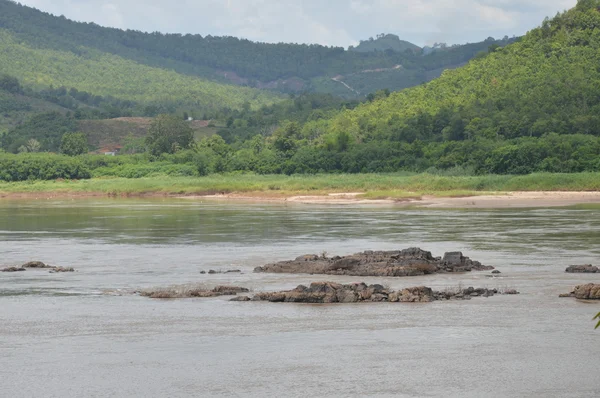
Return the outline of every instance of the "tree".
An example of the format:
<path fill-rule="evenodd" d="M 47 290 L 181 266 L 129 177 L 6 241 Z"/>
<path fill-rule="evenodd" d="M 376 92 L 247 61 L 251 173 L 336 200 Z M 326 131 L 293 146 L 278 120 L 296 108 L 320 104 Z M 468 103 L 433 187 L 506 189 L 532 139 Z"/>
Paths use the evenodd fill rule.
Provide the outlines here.
<path fill-rule="evenodd" d="M 84 133 L 66 133 L 62 136 L 60 148 L 60 152 L 69 156 L 74 156 L 83 154 L 88 151 L 87 139 Z"/>
<path fill-rule="evenodd" d="M 18 94 L 22 92 L 22 88 L 18 79 L 9 75 L 5 74 L 0 76 L 0 89 L 14 94 Z"/>
<path fill-rule="evenodd" d="M 176 116 L 163 114 L 155 118 L 148 131 L 149 135 L 146 138 L 146 145 L 149 152 L 153 155 L 157 156 L 163 153 L 174 153 L 182 149 L 188 149 L 192 147 L 194 143 L 193 131 L 188 122 L 182 120 Z"/>
<path fill-rule="evenodd" d="M 34 152 L 32 153 L 39 152 L 41 148 L 41 145 L 39 141 L 35 139 L 32 138 L 27 141 L 26 147 L 28 152 Z"/>

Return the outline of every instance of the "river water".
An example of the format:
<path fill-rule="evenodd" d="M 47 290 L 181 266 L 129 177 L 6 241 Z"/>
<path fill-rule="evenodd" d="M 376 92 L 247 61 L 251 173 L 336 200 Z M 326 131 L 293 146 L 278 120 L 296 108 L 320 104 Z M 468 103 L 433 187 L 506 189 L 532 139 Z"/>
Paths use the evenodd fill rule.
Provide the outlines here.
<path fill-rule="evenodd" d="M 50 274 L 43 270 L 0 274 L 0 397 L 298 397 L 302 396 L 449 397 L 539 396 L 544 397 L 600 397 L 600 331 L 594 331 L 592 317 L 600 310 L 599 305 L 557 298 L 579 284 L 600 281 L 600 276 L 564 274 L 567 264 L 600 263 L 600 206 L 555 209 L 455 210 L 409 209 L 391 206 L 328 206 L 289 204 L 228 203 L 182 200 L 92 200 L 0 201 L 0 266 L 11 266 L 34 260 L 78 269 L 74 274 Z M 170 300 L 152 300 L 127 293 L 137 289 L 187 283 L 232 284 L 258 291 L 282 290 L 320 280 L 379 283 L 395 288 L 424 285 L 440 289 L 462 286 L 516 288 L 522 295 L 424 304 L 393 304 L 317 305 L 227 302 L 227 298 Z M 253 267 L 309 253 L 349 254 L 365 250 L 391 250 L 417 246 L 439 255 L 454 250 L 502 270 L 502 277 L 490 278 L 488 272 L 408 278 L 371 278 L 254 274 Z M 200 271 L 240 269 L 242 274 L 200 275 Z"/>

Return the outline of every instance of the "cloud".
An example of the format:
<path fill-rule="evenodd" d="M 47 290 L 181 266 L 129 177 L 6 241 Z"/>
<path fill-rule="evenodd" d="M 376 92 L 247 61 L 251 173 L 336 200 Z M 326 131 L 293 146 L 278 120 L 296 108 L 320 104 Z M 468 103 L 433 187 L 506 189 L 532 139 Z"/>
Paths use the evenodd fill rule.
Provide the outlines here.
<path fill-rule="evenodd" d="M 520 35 L 540 24 L 543 18 L 574 6 L 577 0 L 455 0 L 211 0 L 181 0 L 177 2 L 161 0 L 20 0 L 23 4 L 80 21 L 93 22 L 106 26 L 147 31 L 237 36 L 259 41 L 272 42 L 302 42 L 341 46 L 345 47 L 379 33 L 393 33 L 418 45 L 435 42 L 459 43 L 481 41 L 489 36 Z"/>

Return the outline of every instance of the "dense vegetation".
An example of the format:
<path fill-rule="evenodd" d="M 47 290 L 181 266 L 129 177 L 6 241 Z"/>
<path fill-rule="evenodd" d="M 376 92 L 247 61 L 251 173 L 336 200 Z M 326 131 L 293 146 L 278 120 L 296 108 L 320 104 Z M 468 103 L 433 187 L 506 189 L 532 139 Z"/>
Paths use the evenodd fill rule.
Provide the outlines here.
<path fill-rule="evenodd" d="M 85 179 L 91 177 L 89 169 L 83 165 L 80 159 L 65 156 L 45 154 L 28 154 L 10 155 L 0 153 L 0 181 L 6 181 L 11 182 L 29 180 L 44 180 L 67 179 Z"/>
<path fill-rule="evenodd" d="M 581 0 L 576 8 L 545 21 L 541 27 L 533 30 L 521 41 L 505 48 L 498 48 L 457 70 L 445 72 L 442 77 L 422 86 L 385 96 L 351 110 L 344 110 L 331 119 L 310 120 L 299 128 L 281 130 L 279 134 L 289 139 L 286 150 L 279 153 L 285 157 L 281 170 L 287 172 L 330 170 L 359 171 L 423 170 L 432 167 L 443 169 L 460 167 L 478 173 L 527 173 L 537 171 L 565 171 L 598 170 L 600 123 L 600 40 L 600 3 L 596 0 Z"/>
<path fill-rule="evenodd" d="M 292 174 L 397 172 L 401 171 L 451 175 L 502 174 L 525 174 L 539 172 L 570 173 L 600 170 L 600 49 L 600 0 L 580 0 L 576 8 L 545 21 L 521 40 L 504 48 L 491 47 L 488 52 L 458 70 L 446 71 L 440 78 L 421 86 L 394 93 L 384 89 L 369 95 L 364 103 L 343 100 L 329 95 L 305 94 L 273 104 L 253 109 L 248 103 L 237 109 L 214 111 L 213 115 L 223 124 L 216 135 L 194 142 L 182 115 L 157 117 L 145 143 L 135 143 L 145 153 L 141 155 L 121 156 L 108 160 L 84 156 L 79 158 L 92 176 L 143 177 L 160 175 L 181 176 L 200 176 L 216 173 Z M 46 113 L 36 117 L 1 136 L 2 147 L 11 152 L 24 151 L 36 147 L 34 139 L 43 150 L 58 150 L 64 133 L 77 131 L 75 114 Z M 7 78 L 0 81 L 6 95 L 24 91 L 18 80 Z M 16 155 L 2 154 L 3 159 L 12 159 Z"/>
<path fill-rule="evenodd" d="M 105 73 L 122 68 L 126 70 L 133 68 L 132 64 L 143 64 L 154 69 L 175 71 L 179 74 L 198 76 L 212 80 L 229 81 L 239 84 L 262 87 L 261 83 L 278 82 L 267 87 L 285 91 L 314 90 L 325 92 L 330 85 L 323 85 L 323 80 L 342 75 L 356 74 L 365 70 L 393 68 L 399 65 L 422 78 L 416 84 L 426 81 L 428 71 L 457 67 L 492 45 L 505 45 L 511 40 L 489 41 L 463 46 L 451 47 L 424 57 L 415 45 L 398 40 L 386 45 L 389 51 L 366 52 L 346 51 L 342 48 L 317 45 L 279 44 L 258 43 L 232 37 L 215 37 L 209 36 L 153 33 L 105 28 L 92 23 L 78 23 L 5 0 L 0 0 L 0 30 L 5 30 L 0 45 L 12 47 L 12 52 L 23 53 L 11 64 L 13 73 L 19 58 L 43 50 L 37 59 L 54 69 L 53 61 L 59 61 L 60 67 L 75 60 L 77 69 L 90 67 L 88 60 L 101 62 L 104 70 L 93 73 Z M 99 91 L 98 81 L 86 81 L 84 86 L 78 86 L 79 80 L 67 81 L 65 75 L 57 76 L 42 76 L 40 83 L 70 86 L 100 94 L 109 94 L 130 99 L 141 99 L 129 90 L 118 92 L 114 86 L 110 93 L 105 90 Z M 403 73 L 395 74 L 385 86 L 368 84 L 374 73 L 360 75 L 364 90 L 361 95 L 384 88 L 394 90 L 415 84 L 406 82 Z M 138 82 L 133 74 L 124 76 L 125 84 L 132 78 Z M 160 80 L 174 81 L 173 73 Z M 355 96 L 355 92 L 346 89 L 345 96 Z M 28 74 L 28 83 L 39 78 Z M 381 38 L 390 43 L 390 35 Z M 161 83 L 160 89 L 169 87 Z M 367 42 L 369 48 L 374 44 Z"/>
<path fill-rule="evenodd" d="M 197 109 L 216 110 L 224 107 L 239 108 L 245 103 L 249 103 L 253 106 L 272 103 L 277 97 L 269 93 L 248 88 L 221 84 L 167 70 L 139 64 L 121 57 L 91 49 L 86 50 L 84 54 L 56 50 L 35 48 L 21 43 L 7 31 L 0 29 L 0 48 L 3 54 L 0 58 L 0 70 L 17 78 L 26 85 L 37 87 L 62 86 L 105 96 L 112 96 L 120 99 L 150 103 L 183 105 L 192 106 Z"/>

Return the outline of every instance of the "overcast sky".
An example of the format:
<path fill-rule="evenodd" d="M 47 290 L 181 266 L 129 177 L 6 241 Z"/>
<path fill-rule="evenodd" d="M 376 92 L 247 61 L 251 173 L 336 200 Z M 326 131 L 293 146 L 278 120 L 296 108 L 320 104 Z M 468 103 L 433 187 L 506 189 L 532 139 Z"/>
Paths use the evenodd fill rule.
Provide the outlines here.
<path fill-rule="evenodd" d="M 420 46 L 435 42 L 460 43 L 480 41 L 490 36 L 499 38 L 505 35 L 521 35 L 540 24 L 545 16 L 554 16 L 557 12 L 573 7 L 577 0 L 177 0 L 18 0 L 22 3 L 58 15 L 64 15 L 71 19 L 126 29 L 221 36 L 225 35 L 248 38 L 255 41 L 313 43 L 346 47 L 380 33 L 393 33 Z"/>

